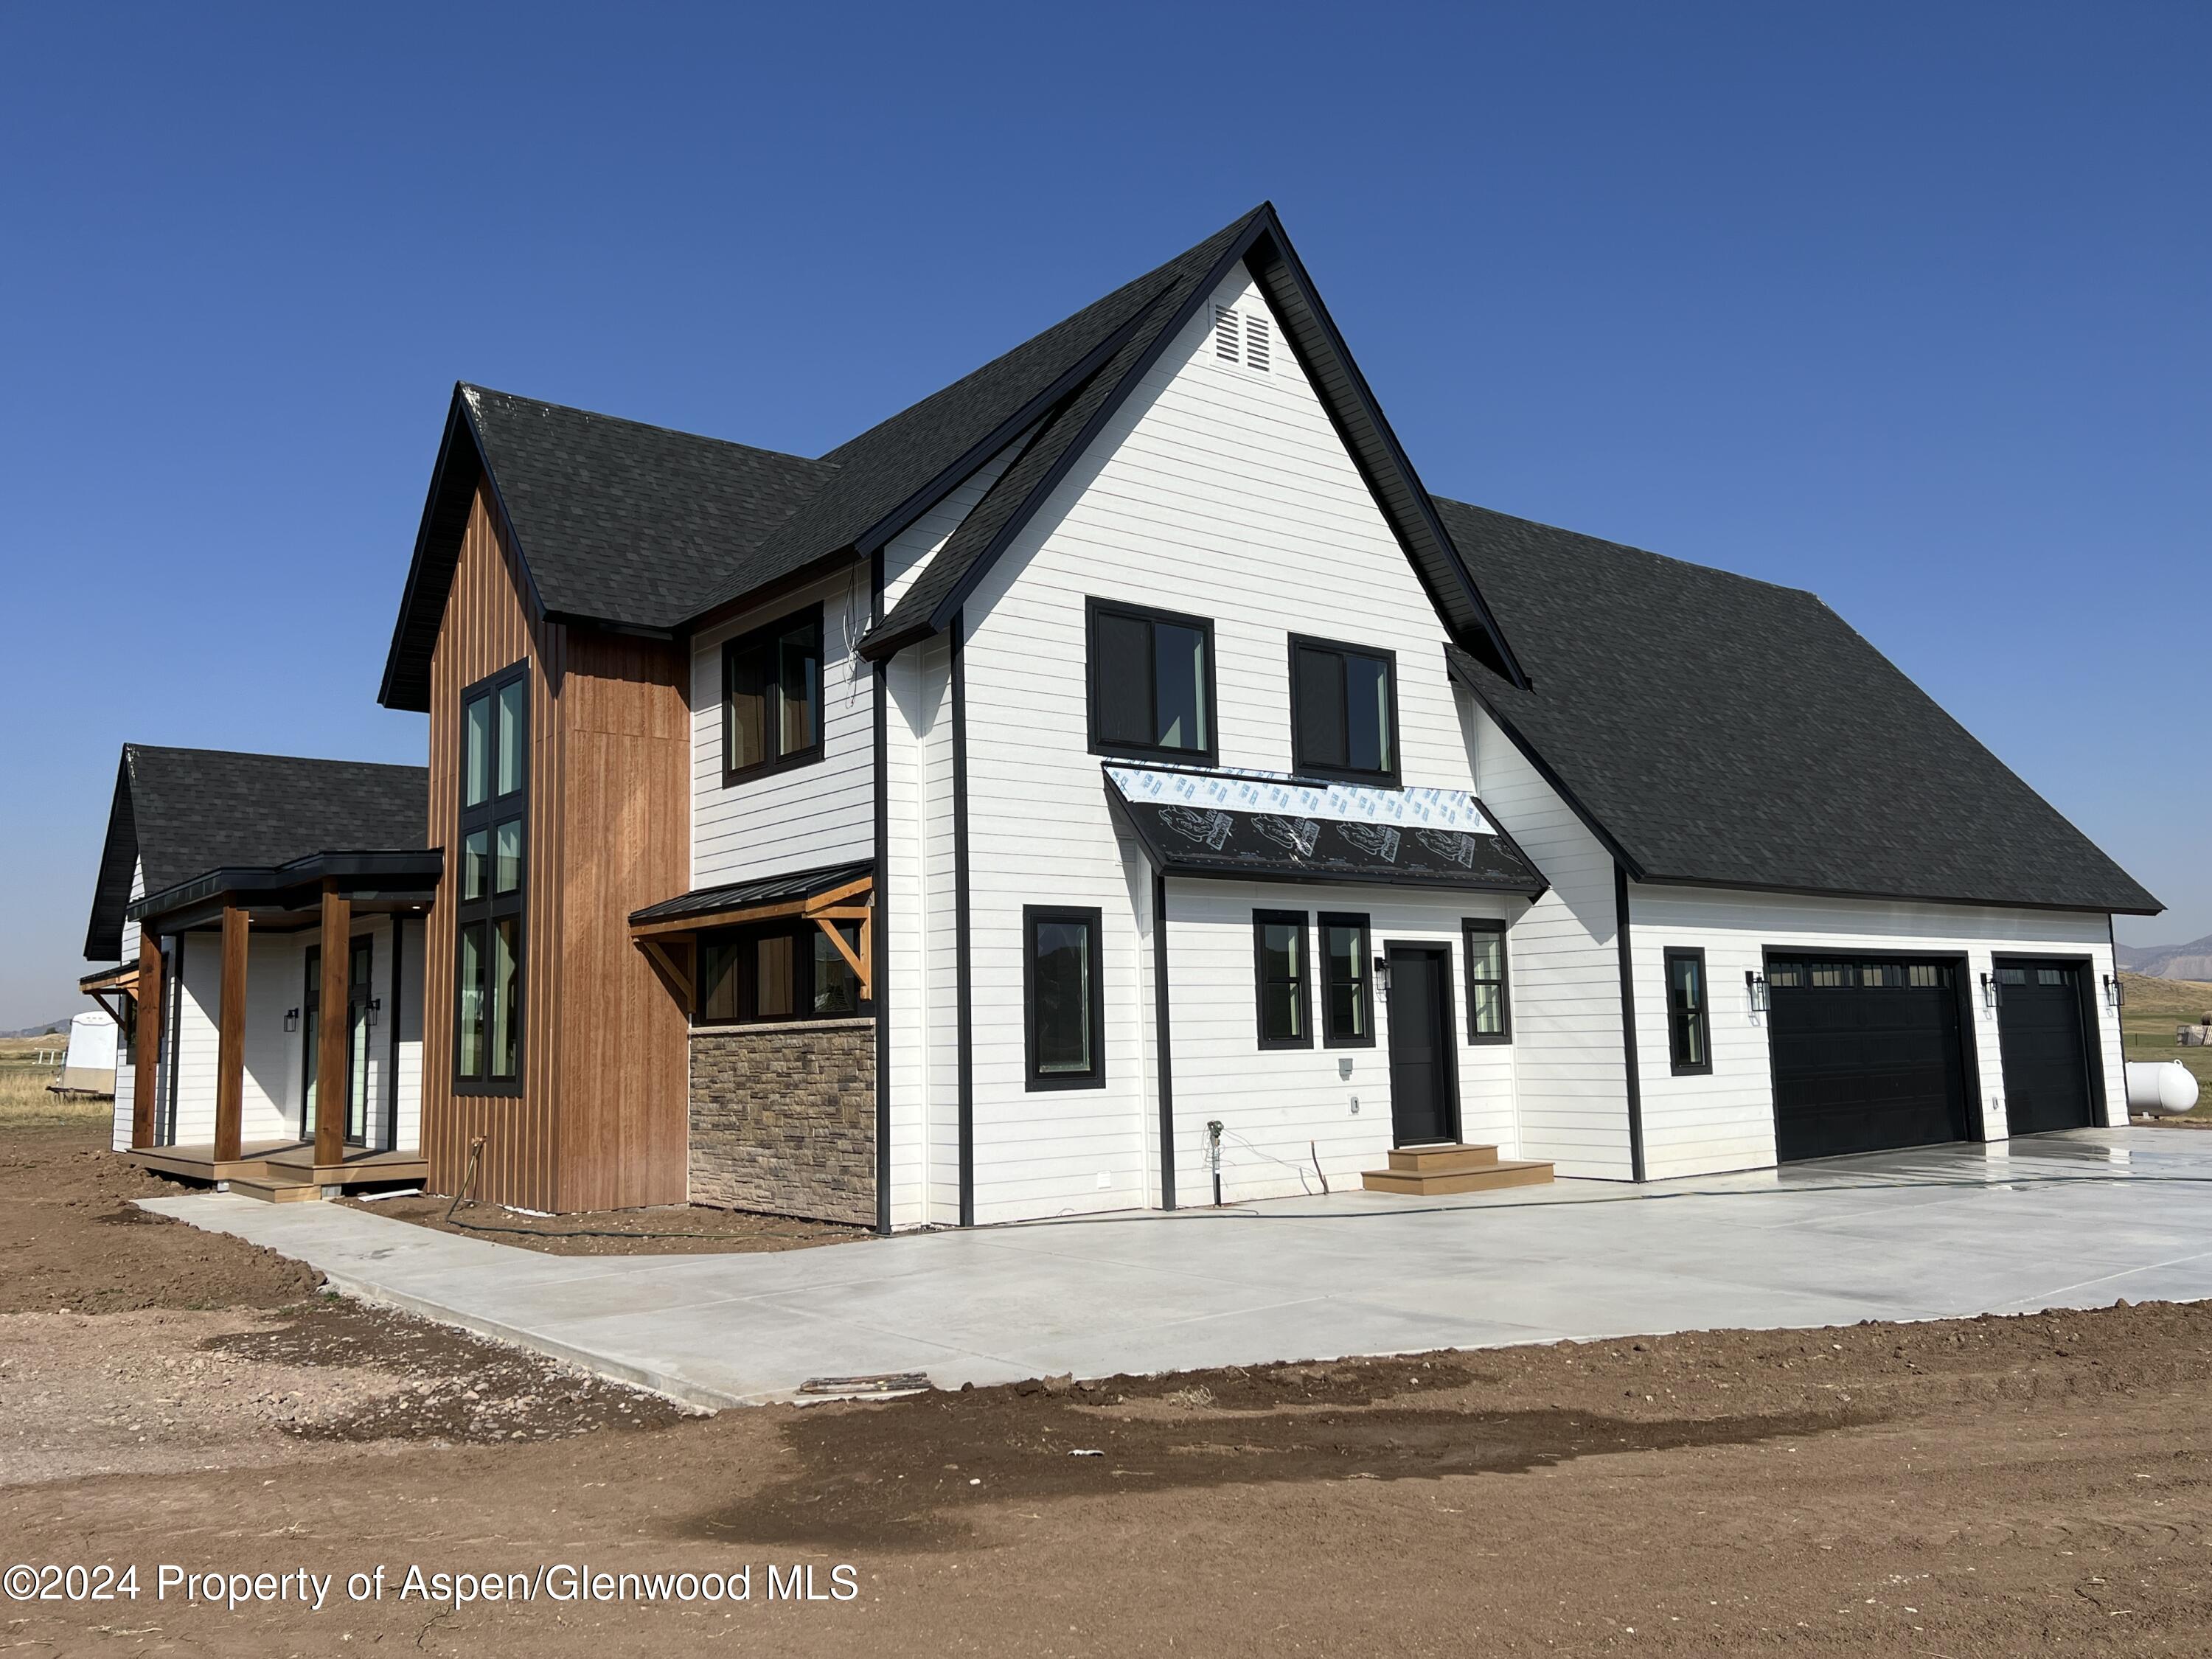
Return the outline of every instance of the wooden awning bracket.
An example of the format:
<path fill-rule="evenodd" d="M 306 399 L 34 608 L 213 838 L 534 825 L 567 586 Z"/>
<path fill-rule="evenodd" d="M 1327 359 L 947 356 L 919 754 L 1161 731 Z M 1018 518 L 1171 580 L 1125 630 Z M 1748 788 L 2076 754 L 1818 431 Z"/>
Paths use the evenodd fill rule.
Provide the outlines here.
<path fill-rule="evenodd" d="M 696 994 L 696 939 L 700 933 L 791 917 L 816 922 L 858 976 L 861 1000 L 872 1000 L 872 933 L 874 914 L 872 878 L 865 877 L 805 898 L 634 925 L 632 936 L 668 988 L 689 1012 Z M 860 939 L 857 951 L 837 924 L 858 921 Z"/>

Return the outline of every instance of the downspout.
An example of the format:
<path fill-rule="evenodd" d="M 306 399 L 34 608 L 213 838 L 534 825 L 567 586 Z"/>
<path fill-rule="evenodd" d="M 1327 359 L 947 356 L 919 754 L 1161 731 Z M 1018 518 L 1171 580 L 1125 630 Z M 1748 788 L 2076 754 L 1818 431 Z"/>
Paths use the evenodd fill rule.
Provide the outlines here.
<path fill-rule="evenodd" d="M 963 609 L 952 617 L 950 630 L 954 863 L 957 1175 L 957 1221 L 963 1228 L 975 1224 L 970 902 L 970 863 L 968 788 Z"/>
<path fill-rule="evenodd" d="M 1152 884 L 1153 957 L 1160 1153 L 1160 1188 L 1163 1210 L 1177 1209 L 1171 1055 L 1166 884 L 1165 876 L 1155 871 Z"/>
<path fill-rule="evenodd" d="M 1640 1076 L 1634 1006 L 1634 986 L 1631 933 L 1628 877 L 1624 866 L 1614 863 L 1614 891 L 1624 1050 L 1626 1091 L 1632 1182 L 1641 1183 L 1647 1178 L 1640 1093 Z"/>
<path fill-rule="evenodd" d="M 890 985 L 889 977 L 890 884 L 888 879 L 889 823 L 887 793 L 888 724 L 888 661 L 880 660 L 873 665 L 873 924 L 872 927 L 871 974 L 875 1018 L 875 1151 L 876 1231 L 887 1236 L 892 1230 L 891 1186 L 891 1121 Z M 872 623 L 880 621 L 884 609 L 884 559 L 879 549 L 872 557 Z"/>

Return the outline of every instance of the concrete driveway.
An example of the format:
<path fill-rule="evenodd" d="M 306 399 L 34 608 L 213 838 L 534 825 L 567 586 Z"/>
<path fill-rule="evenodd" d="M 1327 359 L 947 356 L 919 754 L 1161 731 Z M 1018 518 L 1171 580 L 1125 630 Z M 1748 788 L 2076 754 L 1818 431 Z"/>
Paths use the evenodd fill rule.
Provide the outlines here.
<path fill-rule="evenodd" d="M 1631 1188 L 1592 1182 L 1425 1201 L 1352 1194 L 1235 1208 L 912 1235 L 776 1254 L 563 1258 L 435 1231 L 335 1205 L 272 1206 L 220 1193 L 144 1201 L 147 1208 L 274 1249 L 321 1269 L 337 1288 L 535 1348 L 708 1407 L 786 1398 L 810 1377 L 922 1370 L 940 1388 L 1073 1371 L 1079 1376 L 1737 1327 L 1781 1328 L 2212 1297 L 2212 1132 L 2136 1128 L 2081 1131 L 1996 1146 L 1948 1147 Z"/>

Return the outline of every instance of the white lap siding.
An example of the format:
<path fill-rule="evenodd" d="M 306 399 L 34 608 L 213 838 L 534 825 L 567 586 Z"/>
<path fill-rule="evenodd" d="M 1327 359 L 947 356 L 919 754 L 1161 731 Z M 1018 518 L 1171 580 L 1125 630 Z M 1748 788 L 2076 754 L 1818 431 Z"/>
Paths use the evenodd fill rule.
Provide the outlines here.
<path fill-rule="evenodd" d="M 1514 1054 L 1510 1046 L 1470 1042 L 1462 920 L 1504 920 L 1527 907 L 1519 898 L 1360 886 L 1320 886 L 1170 879 L 1168 896 L 1177 1194 L 1185 1206 L 1211 1202 L 1207 1120 L 1222 1121 L 1224 1196 L 1230 1201 L 1319 1193 L 1324 1174 L 1332 1190 L 1357 1189 L 1361 1172 L 1382 1167 L 1393 1142 L 1389 1065 L 1389 998 L 1376 997 L 1373 1045 L 1327 1047 L 1321 1039 L 1324 994 L 1316 967 L 1307 1002 L 1316 1038 L 1310 1048 L 1262 1048 L 1259 1046 L 1254 912 L 1292 911 L 1306 917 L 1308 949 L 1317 965 L 1322 946 L 1318 919 L 1323 913 L 1363 915 L 1369 920 L 1370 959 L 1394 943 L 1432 944 L 1448 950 L 1462 1139 L 1501 1146 L 1506 1157 L 1519 1156 L 1513 1113 Z"/>
<path fill-rule="evenodd" d="M 131 1143 L 136 1085 L 136 1044 L 122 1040 L 118 1037 L 112 1127 L 112 1148 L 118 1150 L 127 1149 Z M 119 962 L 128 964 L 137 962 L 142 932 L 137 922 L 126 919 L 122 925 Z M 129 896 L 133 902 L 144 896 L 143 864 L 135 860 Z M 147 1005 L 143 991 L 138 1004 L 142 1012 Z"/>
<path fill-rule="evenodd" d="M 1518 1155 L 1554 1162 L 1560 1175 L 1627 1180 L 1632 1176 L 1613 856 L 1483 710 L 1462 698 L 1480 764 L 1480 796 L 1549 882 L 1549 890 L 1516 920 L 1507 938 L 1512 988 Z"/>
<path fill-rule="evenodd" d="M 1304 633 L 1390 651 L 1396 656 L 1403 781 L 1409 785 L 1471 788 L 1469 759 L 1442 661 L 1443 627 L 1278 330 L 1273 370 L 1265 375 L 1213 356 L 1211 314 L 1201 314 L 1179 337 L 969 599 L 967 608 L 977 1212 L 981 1219 L 1140 1206 L 1155 1190 L 1148 872 L 1121 849 L 1086 729 L 1085 598 L 1095 596 L 1211 617 L 1215 629 L 1219 765 L 1282 771 L 1291 767 L 1287 636 Z M 1024 1078 L 1022 938 L 1024 905 L 1097 906 L 1103 917 L 1106 1085 L 1095 1090 L 1029 1091 Z M 1248 905 L 1244 946 L 1233 951 L 1233 990 L 1176 984 L 1176 997 L 1241 999 L 1249 1038 L 1252 997 Z M 1211 1084 L 1177 1070 L 1175 1109 L 1187 1165 L 1189 1127 L 1208 1118 Z M 1240 271 L 1215 297 L 1250 313 L 1261 303 Z"/>
<path fill-rule="evenodd" d="M 1631 889 L 1631 921 L 1645 1143 L 1653 1178 L 1768 1166 L 1777 1161 L 1767 1019 L 1751 1007 L 1743 975 L 1763 969 L 1765 951 L 1849 951 L 1964 957 L 1978 1099 L 1968 1119 L 1990 1141 L 2007 1137 L 2002 1054 L 1996 1013 L 1985 1007 L 1979 987 L 1996 953 L 2085 958 L 2091 978 L 2109 1121 L 2126 1122 L 2118 1015 L 2104 1005 L 2103 976 L 2112 972 L 2106 917 L 2096 914 L 1825 898 L 1637 885 Z M 1670 946 L 1703 949 L 1711 991 L 1711 1073 L 1673 1076 L 1668 1049 L 1664 952 Z"/>
<path fill-rule="evenodd" d="M 696 637 L 692 676 L 692 886 L 708 886 L 871 858 L 873 853 L 873 672 L 852 649 L 868 623 L 871 600 L 869 568 L 861 562 L 839 575 L 760 607 Z M 816 762 L 726 784 L 723 769 L 723 647 L 731 639 L 818 603 L 823 611 L 823 757 Z"/>

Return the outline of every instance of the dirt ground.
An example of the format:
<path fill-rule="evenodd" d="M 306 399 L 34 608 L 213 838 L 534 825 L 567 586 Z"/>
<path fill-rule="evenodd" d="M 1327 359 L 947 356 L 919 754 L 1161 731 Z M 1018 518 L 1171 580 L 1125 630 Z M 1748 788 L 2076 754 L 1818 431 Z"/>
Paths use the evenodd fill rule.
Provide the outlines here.
<path fill-rule="evenodd" d="M 2212 1502 L 2203 1407 L 2212 1358 L 2212 1304 L 1774 1334 L 1743 1332 L 925 1395 L 904 1401 L 686 1415 L 412 1322 L 319 1297 L 288 1310 L 173 1308 L 161 1253 L 203 1247 L 174 1224 L 108 1224 L 78 1219 L 82 1243 L 127 1238 L 141 1265 L 46 1273 L 74 1307 L 103 1285 L 120 1311 L 25 1314 L 46 1332 L 1 1331 L 0 1412 L 15 1423 L 76 1424 L 90 1447 L 73 1467 L 25 1470 L 10 1449 L 0 1494 L 0 1564 L 136 1565 L 137 1600 L 19 1601 L 0 1609 L 7 1654 L 572 1653 L 985 1654 L 1546 1654 L 2203 1655 L 2212 1616 Z M 240 1391 L 292 1400 L 245 1437 L 194 1442 L 190 1426 Z M 240 1607 L 155 1593 L 161 1566 L 245 1575 Z M 678 1579 L 653 1600 L 619 1576 L 749 1571 L 750 1599 L 713 1601 Z M 214 1268 L 246 1293 L 282 1294 L 277 1268 L 245 1259 Z M 424 1379 L 447 1415 L 379 1417 Z M 518 1574 L 512 1601 L 434 1574 Z M 126 1372 L 142 1346 L 174 1365 Z M 2 1183 L 13 1239 L 16 1161 Z"/>
<path fill-rule="evenodd" d="M 412 1194 L 343 1201 L 417 1224 L 558 1255 L 736 1253 L 799 1249 L 867 1237 L 870 1230 L 856 1226 L 696 1206 L 547 1215 L 471 1202 L 455 1209 L 449 1197 Z"/>

